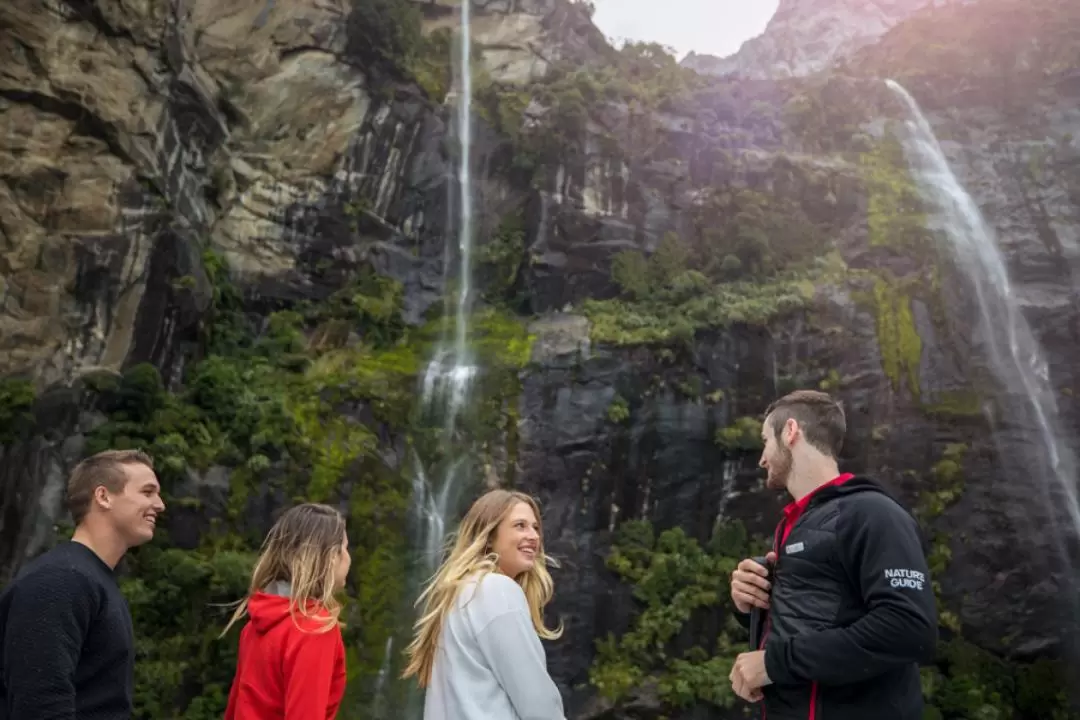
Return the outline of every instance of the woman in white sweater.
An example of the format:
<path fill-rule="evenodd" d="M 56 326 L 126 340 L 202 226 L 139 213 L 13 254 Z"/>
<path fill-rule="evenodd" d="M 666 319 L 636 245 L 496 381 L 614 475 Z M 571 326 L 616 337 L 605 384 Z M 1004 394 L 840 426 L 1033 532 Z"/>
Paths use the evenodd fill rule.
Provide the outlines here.
<path fill-rule="evenodd" d="M 421 687 L 426 689 L 424 720 L 565 720 L 562 697 L 547 671 L 545 652 L 539 640 L 561 637 L 562 626 L 552 631 L 544 625 L 542 611 L 553 595 L 553 582 L 546 566 L 551 560 L 544 555 L 538 505 L 530 496 L 506 490 L 494 490 L 477 499 L 461 523 L 453 548 L 417 602 L 425 608 L 415 626 L 415 637 L 408 649 L 409 662 L 402 676 L 416 676 Z"/>

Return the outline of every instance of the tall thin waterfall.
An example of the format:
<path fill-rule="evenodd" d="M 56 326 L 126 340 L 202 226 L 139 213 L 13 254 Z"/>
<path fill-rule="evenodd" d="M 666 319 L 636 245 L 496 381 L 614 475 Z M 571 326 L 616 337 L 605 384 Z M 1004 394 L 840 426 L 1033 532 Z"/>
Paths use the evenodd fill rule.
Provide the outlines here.
<path fill-rule="evenodd" d="M 471 184 L 472 104 L 471 49 L 471 9 L 469 0 L 462 0 L 459 48 L 459 55 L 455 68 L 456 132 L 458 143 L 458 271 L 457 276 L 458 284 L 452 344 L 444 331 L 435 355 L 426 372 L 422 390 L 422 398 L 426 407 L 440 399 L 445 403 L 446 421 L 449 432 L 454 429 L 456 420 L 465 404 L 472 379 L 476 371 L 468 341 L 468 320 L 472 297 L 472 269 L 471 262 L 474 239 L 473 214 L 473 200 Z M 443 277 L 450 278 L 451 256 L 448 252 Z"/>
<path fill-rule="evenodd" d="M 1012 418 L 1018 426 L 1026 424 L 1037 430 L 1041 442 L 1044 462 L 1031 467 L 1029 471 L 1044 474 L 1046 501 L 1067 514 L 1071 527 L 1059 529 L 1057 540 L 1065 544 L 1073 541 L 1080 528 L 1077 463 L 1062 431 L 1046 359 L 1022 312 L 994 233 L 975 203 L 954 174 L 928 122 L 913 97 L 895 81 L 887 80 L 886 85 L 902 99 L 910 115 L 906 124 L 905 151 L 922 193 L 934 205 L 953 254 L 972 287 L 980 315 L 982 340 L 994 372 L 1010 398 L 1010 411 L 1018 414 Z"/>
<path fill-rule="evenodd" d="M 415 592 L 435 570 L 441 558 L 441 551 L 469 479 L 467 445 L 459 435 L 459 420 L 468 406 L 478 368 L 469 337 L 469 320 L 472 309 L 472 253 L 474 241 L 473 196 L 471 172 L 472 144 L 471 0 L 461 0 L 458 51 L 454 69 L 454 87 L 451 97 L 456 105 L 456 121 L 453 126 L 457 147 L 457 184 L 451 190 L 451 208 L 456 209 L 457 249 L 456 274 L 453 251 L 449 243 L 444 258 L 444 287 L 450 289 L 456 276 L 456 295 L 449 293 L 448 302 L 453 301 L 453 332 L 444 324 L 436 350 L 422 378 L 420 390 L 424 416 L 441 424 L 437 446 L 429 458 L 413 450 L 412 546 L 416 561 L 413 573 Z M 416 720 L 422 716 L 423 699 L 411 693 L 399 717 Z"/>
<path fill-rule="evenodd" d="M 459 55 L 455 65 L 456 135 L 458 148 L 457 189 L 457 292 L 452 336 L 444 328 L 435 353 L 424 375 L 421 391 L 425 412 L 440 413 L 444 427 L 443 452 L 454 456 L 454 434 L 458 418 L 467 404 L 473 380 L 477 370 L 469 340 L 469 318 L 472 307 L 472 250 L 474 241 L 473 202 L 470 167 L 472 139 L 471 16 L 470 0 L 462 0 Z M 416 464 L 414 505 L 422 521 L 423 536 L 419 545 L 423 549 L 425 570 L 434 570 L 444 538 L 448 516 L 454 509 L 452 505 L 460 478 L 460 459 L 450 461 L 437 489 L 429 482 L 418 457 L 414 457 Z M 445 286 L 450 287 L 453 275 L 449 252 L 444 269 Z"/>

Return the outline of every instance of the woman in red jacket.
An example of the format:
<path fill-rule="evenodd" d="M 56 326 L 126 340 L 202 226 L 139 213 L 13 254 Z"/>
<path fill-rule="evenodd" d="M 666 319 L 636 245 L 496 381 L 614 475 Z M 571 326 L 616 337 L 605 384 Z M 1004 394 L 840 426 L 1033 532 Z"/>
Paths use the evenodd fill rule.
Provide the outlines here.
<path fill-rule="evenodd" d="M 293 507 L 281 516 L 269 532 L 254 570 L 248 596 L 242 600 L 224 632 L 247 613 L 249 621 L 241 632 L 236 672 L 230 693 L 224 720 L 330 720 L 335 717 L 345 689 L 345 655 L 339 620 L 341 605 L 334 595 L 343 587 L 351 564 L 344 518 L 334 507 L 308 503 Z"/>

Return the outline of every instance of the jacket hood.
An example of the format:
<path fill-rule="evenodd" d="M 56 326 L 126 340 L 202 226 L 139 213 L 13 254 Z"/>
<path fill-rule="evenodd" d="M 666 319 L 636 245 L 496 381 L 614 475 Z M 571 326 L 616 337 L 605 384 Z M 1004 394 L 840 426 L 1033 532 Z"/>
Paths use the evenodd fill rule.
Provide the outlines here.
<path fill-rule="evenodd" d="M 248 601 L 248 613 L 251 624 L 258 633 L 265 634 L 279 626 L 283 621 L 287 621 L 292 628 L 301 631 L 312 631 L 325 626 L 325 621 L 331 617 L 320 604 L 313 600 L 307 600 L 307 617 L 298 606 L 292 614 L 289 609 L 291 599 L 288 583 L 278 581 L 269 585 L 265 590 L 254 593 Z"/>
<path fill-rule="evenodd" d="M 860 493 L 873 492 L 886 496 L 907 510 L 906 506 L 902 503 L 891 493 L 876 481 L 866 477 L 857 475 L 842 483 L 821 488 L 821 490 L 815 493 L 810 504 L 815 505 L 822 502 L 826 502 L 835 498 L 852 496 Z"/>
<path fill-rule="evenodd" d="M 288 596 L 259 591 L 253 594 L 249 600 L 247 609 L 250 621 L 255 630 L 261 634 L 267 633 L 284 620 L 290 620 L 289 606 L 290 600 Z"/>
<path fill-rule="evenodd" d="M 863 476 L 855 475 L 846 481 L 835 485 L 823 487 L 815 496 L 827 497 L 835 495 L 847 495 L 865 492 L 876 492 L 889 495 L 888 491 L 875 481 Z"/>

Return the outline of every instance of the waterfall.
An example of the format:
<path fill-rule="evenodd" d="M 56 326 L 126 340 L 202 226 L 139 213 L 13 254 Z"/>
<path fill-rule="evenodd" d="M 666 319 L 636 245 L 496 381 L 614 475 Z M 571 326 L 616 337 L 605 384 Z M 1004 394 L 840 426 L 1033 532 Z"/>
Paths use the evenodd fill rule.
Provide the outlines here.
<path fill-rule="evenodd" d="M 459 53 L 455 67 L 456 135 L 458 148 L 457 189 L 458 214 L 457 219 L 458 283 L 452 336 L 444 328 L 434 355 L 427 368 L 422 381 L 421 394 L 424 411 L 440 413 L 444 427 L 444 449 L 450 456 L 454 454 L 456 421 L 467 404 L 473 380 L 477 370 L 469 342 L 469 323 L 472 295 L 473 202 L 470 170 L 472 130 L 471 26 L 470 0 L 462 0 Z M 462 458 L 451 459 L 437 489 L 428 482 L 420 458 L 414 457 L 417 469 L 414 484 L 414 510 L 421 521 L 423 537 L 418 545 L 423 549 L 425 569 L 430 573 L 436 567 L 460 477 Z M 452 268 L 451 256 L 448 252 L 444 266 L 444 286 L 449 288 Z"/>
<path fill-rule="evenodd" d="M 456 419 L 466 402 L 472 379 L 476 371 L 468 341 L 468 319 L 471 308 L 472 278 L 471 258 L 474 239 L 472 190 L 471 185 L 472 96 L 471 57 L 471 9 L 469 0 L 463 0 L 461 4 L 461 18 L 458 62 L 455 66 L 455 96 L 457 113 L 456 132 L 458 144 L 458 284 L 452 344 L 444 331 L 435 355 L 426 371 L 422 388 L 422 399 L 426 408 L 439 399 L 445 402 L 445 421 L 449 434 L 454 430 Z M 450 254 L 447 252 L 444 267 L 444 279 L 449 278 Z"/>
<path fill-rule="evenodd" d="M 373 713 L 374 717 L 383 717 L 387 715 L 385 688 L 392 668 L 394 637 L 390 635 L 387 639 L 384 647 L 382 664 L 376 678 L 374 690 L 374 702 Z"/>
<path fill-rule="evenodd" d="M 457 252 L 456 273 L 451 244 L 447 241 L 444 256 L 444 288 L 451 289 L 455 275 L 457 282 L 456 294 L 449 292 L 446 318 L 451 315 L 450 300 L 453 304 L 453 332 L 443 323 L 437 346 L 420 382 L 421 407 L 423 416 L 434 420 L 439 427 L 437 446 L 426 459 L 414 448 L 412 454 L 413 476 L 410 544 L 415 556 L 411 594 L 416 598 L 422 586 L 437 568 L 447 536 L 452 529 L 462 497 L 472 484 L 466 444 L 458 431 L 458 421 L 468 406 L 478 368 L 469 339 L 469 321 L 472 308 L 472 253 L 474 241 L 473 196 L 471 172 L 472 144 L 471 0 L 461 0 L 458 53 L 454 67 L 454 88 L 448 99 L 455 103 L 456 117 L 453 129 L 457 147 L 457 183 L 451 185 L 451 208 L 456 210 Z M 417 720 L 423 715 L 423 696 L 410 691 L 398 717 Z M 442 472 L 430 472 L 427 468 L 435 466 Z"/>
<path fill-rule="evenodd" d="M 975 203 L 954 174 L 929 124 L 913 97 L 896 81 L 886 80 L 887 86 L 902 99 L 910 116 L 906 123 L 904 150 L 922 193 L 935 208 L 951 250 L 970 285 L 980 314 L 981 336 L 993 370 L 1006 393 L 1015 395 L 1009 407 L 1010 420 L 1038 430 L 1042 453 L 1028 460 L 1027 471 L 1046 478 L 1042 486 L 1048 506 L 1065 512 L 1068 517 L 1067 533 L 1058 532 L 1055 540 L 1066 546 L 1080 529 L 1080 507 L 1077 496 L 1077 464 L 1062 431 L 1046 359 L 1022 312 L 994 233 Z"/>

